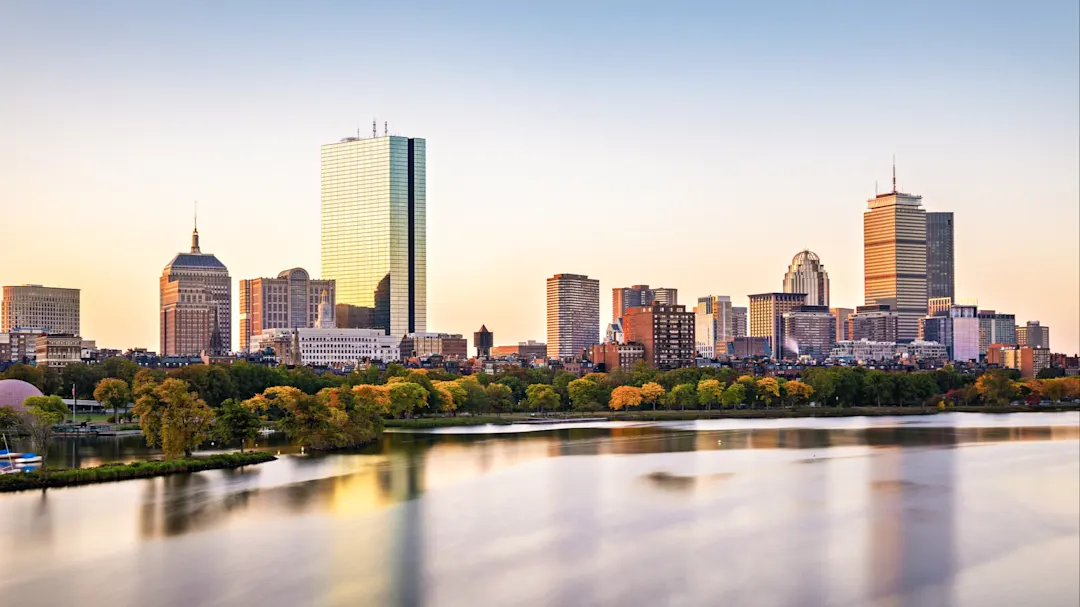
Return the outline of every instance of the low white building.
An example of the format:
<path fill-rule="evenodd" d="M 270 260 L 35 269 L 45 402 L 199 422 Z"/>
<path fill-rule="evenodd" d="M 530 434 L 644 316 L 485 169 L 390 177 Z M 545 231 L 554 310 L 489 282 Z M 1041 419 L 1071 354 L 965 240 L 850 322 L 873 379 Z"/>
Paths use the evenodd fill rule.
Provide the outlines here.
<path fill-rule="evenodd" d="M 830 360 L 850 360 L 858 362 L 892 360 L 896 353 L 896 342 L 881 342 L 862 339 L 860 340 L 845 340 L 836 342 L 830 353 Z"/>
<path fill-rule="evenodd" d="M 946 345 L 933 341 L 927 341 L 917 340 L 910 343 L 897 345 L 897 351 L 901 356 L 914 358 L 925 361 L 932 360 L 948 360 L 948 351 Z"/>
<path fill-rule="evenodd" d="M 400 348 L 401 336 L 386 335 L 382 329 L 337 328 L 332 326 L 332 312 L 324 291 L 315 328 L 281 328 L 267 329 L 252 337 L 251 351 L 257 351 L 270 347 L 280 360 L 293 365 L 328 366 L 354 365 L 364 361 L 376 361 L 389 362 L 401 359 Z"/>

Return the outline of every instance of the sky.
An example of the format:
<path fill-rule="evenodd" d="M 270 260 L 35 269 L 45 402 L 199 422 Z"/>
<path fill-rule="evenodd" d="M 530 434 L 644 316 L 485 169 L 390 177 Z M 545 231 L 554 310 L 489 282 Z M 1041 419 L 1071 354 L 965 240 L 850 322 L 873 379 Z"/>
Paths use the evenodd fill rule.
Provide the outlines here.
<path fill-rule="evenodd" d="M 387 122 L 391 133 L 427 139 L 428 330 L 470 335 L 485 323 L 500 345 L 545 338 L 545 279 L 556 273 L 584 273 L 601 281 L 601 323 L 610 322 L 611 288 L 639 284 L 679 288 L 680 303 L 692 306 L 699 295 L 729 295 L 742 306 L 750 293 L 779 291 L 790 258 L 805 247 L 819 254 L 830 276 L 833 307 L 862 305 L 862 215 L 875 190 L 889 190 L 894 154 L 900 190 L 922 195 L 925 209 L 956 214 L 956 297 L 1049 326 L 1053 351 L 1080 352 L 1080 18 L 1076 2 L 762 2 L 747 3 L 434 3 L 9 2 L 0 4 L 0 205 L 6 229 L 0 285 L 34 283 L 82 289 L 82 334 L 105 347 L 158 349 L 158 278 L 171 257 L 189 247 L 194 201 L 198 201 L 201 245 L 227 265 L 234 282 L 233 313 L 237 314 L 236 282 L 299 266 L 320 274 L 319 146 Z"/>

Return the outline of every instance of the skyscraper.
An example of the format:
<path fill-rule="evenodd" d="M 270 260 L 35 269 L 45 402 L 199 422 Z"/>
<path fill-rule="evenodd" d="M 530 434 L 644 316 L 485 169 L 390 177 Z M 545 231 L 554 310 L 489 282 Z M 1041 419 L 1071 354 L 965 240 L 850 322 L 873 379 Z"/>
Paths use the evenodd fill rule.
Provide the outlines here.
<path fill-rule="evenodd" d="M 695 316 L 693 312 L 687 312 L 685 306 L 656 303 L 652 305 L 628 308 L 623 318 L 625 335 L 628 344 L 639 344 L 644 346 L 644 359 L 649 366 L 662 370 L 669 370 L 694 365 L 695 353 L 694 345 L 695 323 Z"/>
<path fill-rule="evenodd" d="M 851 315 L 855 312 L 852 309 L 836 307 L 829 310 L 834 315 L 836 323 L 835 336 L 835 341 L 851 340 Z"/>
<path fill-rule="evenodd" d="M 806 305 L 829 307 L 829 277 L 818 255 L 808 250 L 804 250 L 795 255 L 784 277 L 783 288 L 784 293 L 806 293 Z"/>
<path fill-rule="evenodd" d="M 927 298 L 947 297 L 954 298 L 954 228 L 952 212 L 926 212 L 926 264 Z"/>
<path fill-rule="evenodd" d="M 0 304 L 0 332 L 6 333 L 18 328 L 27 328 L 40 329 L 46 333 L 59 334 L 80 335 L 80 289 L 47 287 L 40 285 L 3 286 L 3 300 Z"/>
<path fill-rule="evenodd" d="M 920 196 L 899 192 L 896 188 L 894 167 L 893 191 L 871 198 L 864 216 L 864 293 L 866 305 L 889 305 L 898 315 L 898 342 L 908 342 L 916 340 L 919 320 L 927 314 L 926 261 L 926 219 Z"/>
<path fill-rule="evenodd" d="M 731 303 L 729 296 L 710 296 L 698 297 L 698 304 L 693 308 L 694 313 L 698 315 L 695 321 L 695 329 L 697 333 L 696 341 L 701 342 L 699 350 L 704 353 L 713 352 L 707 357 L 711 358 L 716 355 L 726 353 L 726 344 L 734 338 L 734 321 Z M 709 326 L 700 326 L 706 322 Z M 706 345 L 705 341 L 712 341 Z"/>
<path fill-rule="evenodd" d="M 371 309 L 372 325 L 394 335 L 426 331 L 426 172 L 425 139 L 384 136 L 365 139 L 351 137 L 321 147 L 321 250 L 323 278 L 336 281 L 336 302 Z"/>
<path fill-rule="evenodd" d="M 245 351 L 249 349 L 251 337 L 266 329 L 281 328 L 313 328 L 319 318 L 319 310 L 322 292 L 327 292 L 331 312 L 322 320 L 333 325 L 334 321 L 335 284 L 333 280 L 311 279 L 307 271 L 302 268 L 294 268 L 280 272 L 276 278 L 243 279 L 239 281 L 239 349 Z"/>
<path fill-rule="evenodd" d="M 977 314 L 979 321 L 979 355 L 986 355 L 991 344 L 1013 345 L 1017 343 L 1016 335 L 1015 314 L 998 313 L 994 310 L 979 310 Z"/>
<path fill-rule="evenodd" d="M 164 269 L 159 281 L 160 297 L 160 347 L 162 356 L 194 356 L 204 352 L 213 355 L 227 355 L 231 349 L 231 280 L 226 266 L 212 254 L 202 254 L 199 244 L 197 226 L 193 231 L 191 253 L 178 253 Z"/>
<path fill-rule="evenodd" d="M 655 302 L 668 305 L 677 305 L 677 288 L 651 288 L 647 285 L 634 285 L 633 287 L 613 288 L 613 309 L 612 322 L 614 323 L 621 319 L 628 308 L 632 307 L 649 306 Z"/>
<path fill-rule="evenodd" d="M 579 356 L 583 350 L 599 343 L 599 280 L 591 279 L 584 275 L 570 274 L 557 274 L 547 280 L 547 357 L 560 359 Z"/>
<path fill-rule="evenodd" d="M 765 293 L 749 295 L 749 331 L 751 337 L 764 337 L 768 339 L 771 353 L 774 358 L 781 359 L 784 354 L 784 314 L 800 308 L 805 305 L 806 293 Z"/>
<path fill-rule="evenodd" d="M 748 337 L 748 307 L 732 307 L 732 338 Z"/>

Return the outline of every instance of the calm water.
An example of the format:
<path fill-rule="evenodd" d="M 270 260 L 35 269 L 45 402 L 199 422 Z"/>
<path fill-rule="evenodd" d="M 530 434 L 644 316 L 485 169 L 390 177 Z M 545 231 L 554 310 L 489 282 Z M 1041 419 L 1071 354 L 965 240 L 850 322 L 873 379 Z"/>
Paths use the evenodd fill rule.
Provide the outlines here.
<path fill-rule="evenodd" d="M 381 444 L 359 453 L 322 456 L 283 455 L 278 461 L 244 469 L 0 496 L 0 605 L 804 605 L 1078 605 L 1080 587 L 1080 414 L 1047 414 L 957 415 L 897 419 L 755 420 L 547 427 L 501 427 L 387 434 Z M 145 457 L 139 437 L 58 443 L 49 456 L 86 465 Z"/>

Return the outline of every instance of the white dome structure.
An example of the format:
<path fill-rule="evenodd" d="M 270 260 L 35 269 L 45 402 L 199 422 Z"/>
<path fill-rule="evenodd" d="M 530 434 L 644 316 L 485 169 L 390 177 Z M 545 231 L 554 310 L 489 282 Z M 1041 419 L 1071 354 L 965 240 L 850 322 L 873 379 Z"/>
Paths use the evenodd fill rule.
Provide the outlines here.
<path fill-rule="evenodd" d="M 17 410 L 24 410 L 23 402 L 30 396 L 43 396 L 42 392 L 35 386 L 25 381 L 14 379 L 0 380 L 0 406 L 10 406 Z"/>

